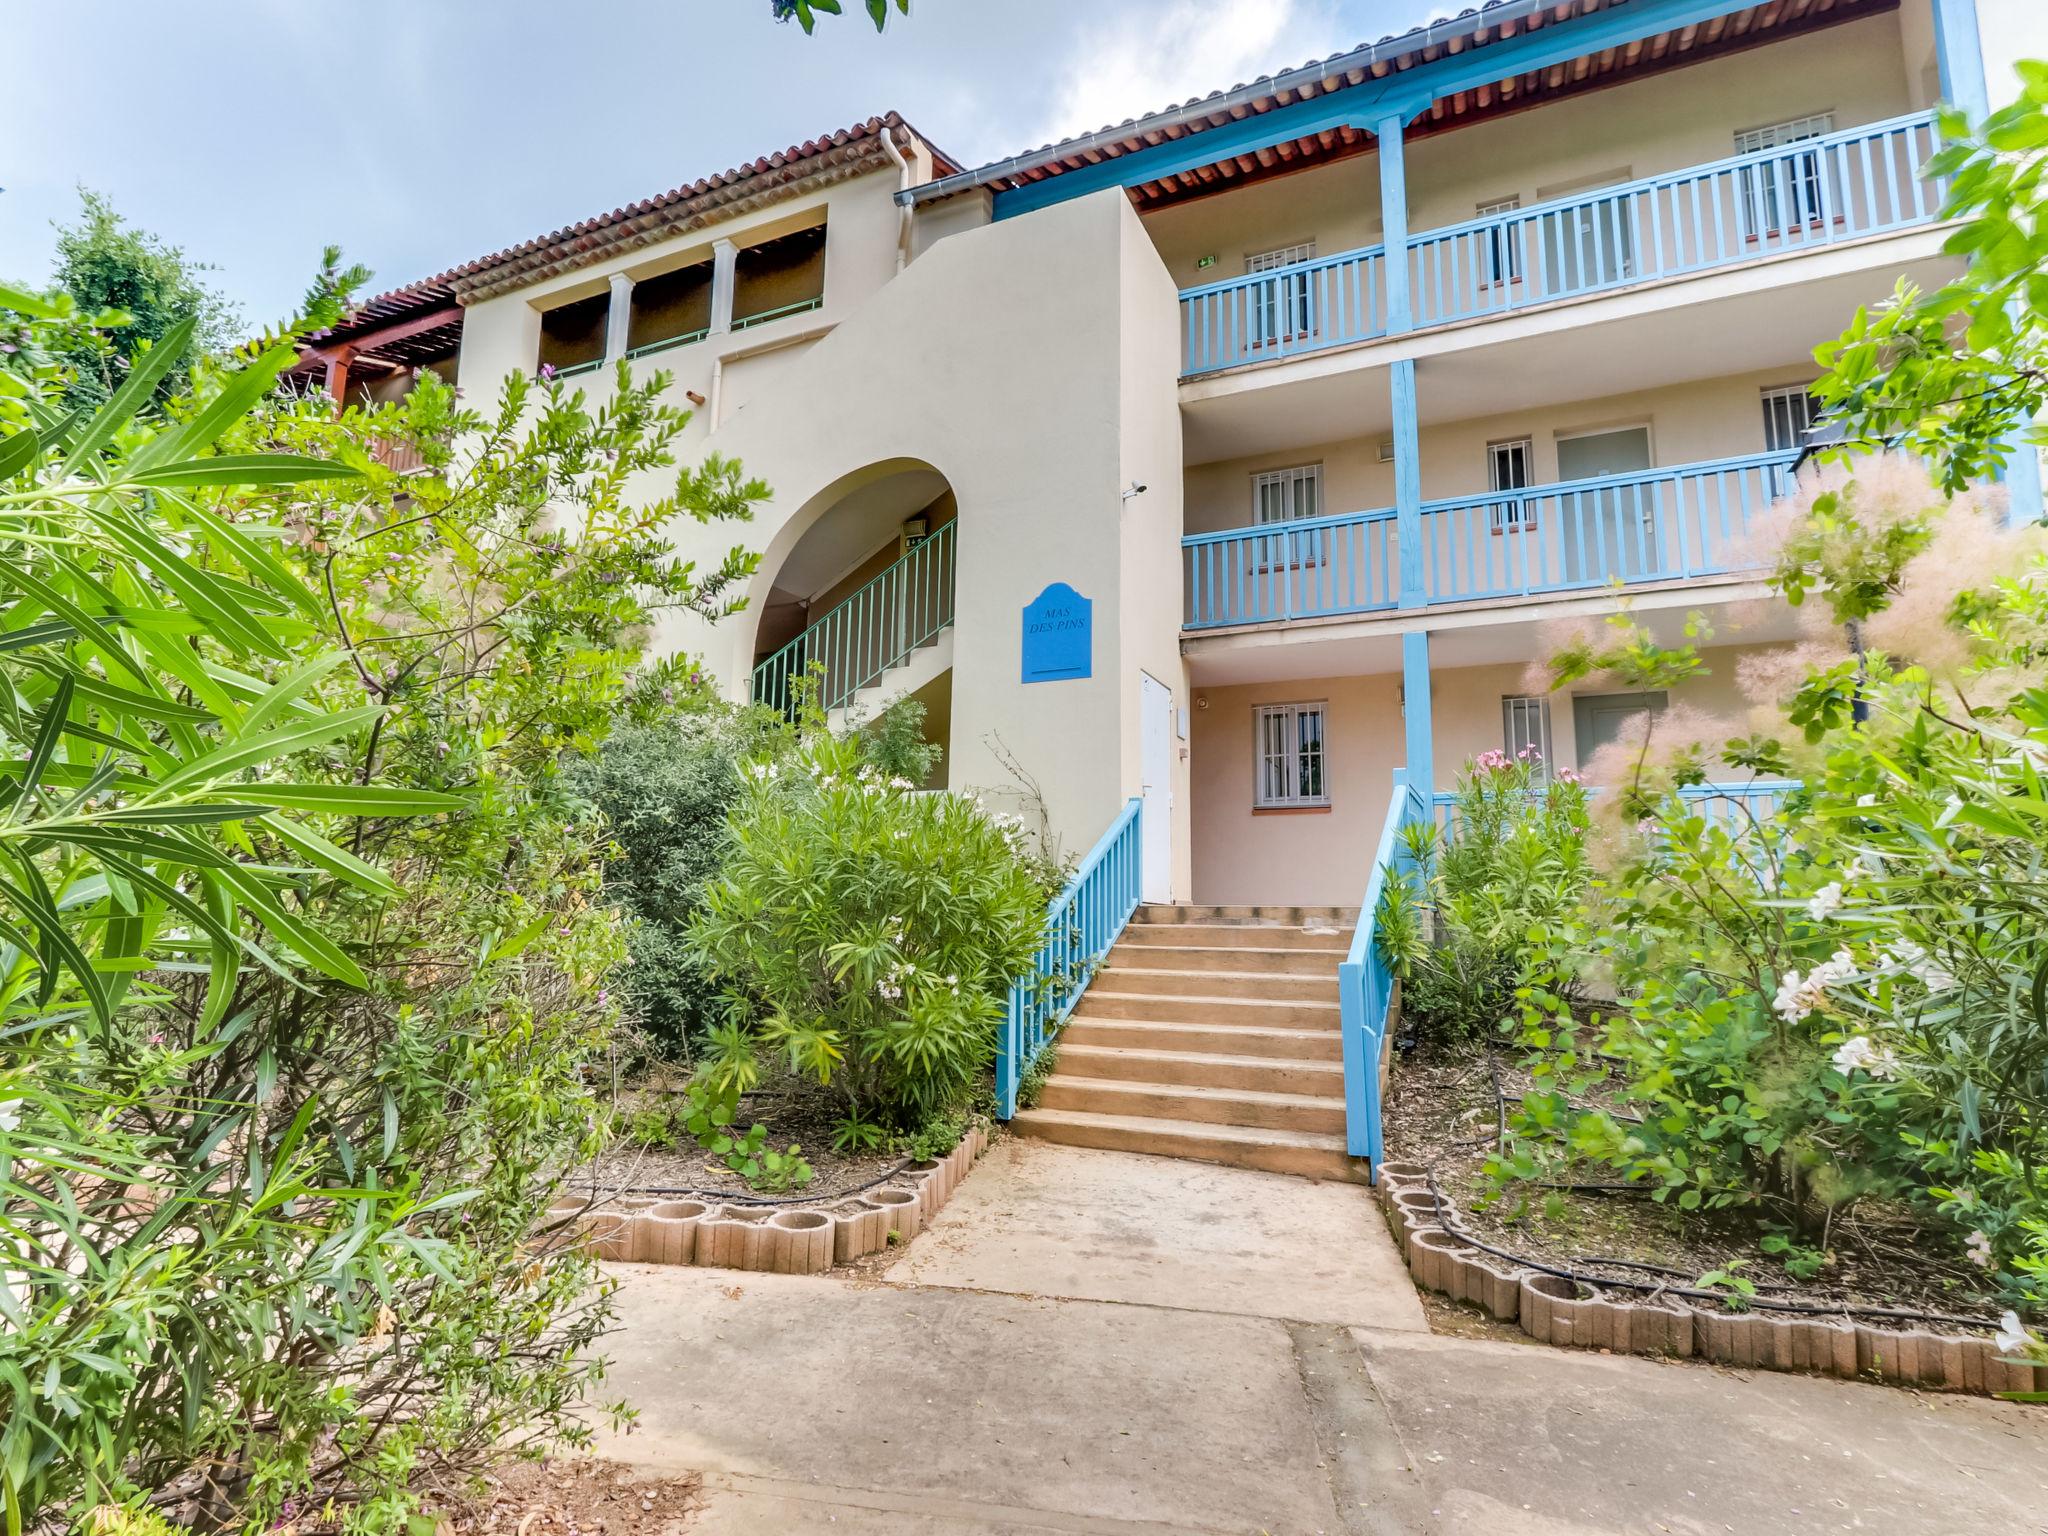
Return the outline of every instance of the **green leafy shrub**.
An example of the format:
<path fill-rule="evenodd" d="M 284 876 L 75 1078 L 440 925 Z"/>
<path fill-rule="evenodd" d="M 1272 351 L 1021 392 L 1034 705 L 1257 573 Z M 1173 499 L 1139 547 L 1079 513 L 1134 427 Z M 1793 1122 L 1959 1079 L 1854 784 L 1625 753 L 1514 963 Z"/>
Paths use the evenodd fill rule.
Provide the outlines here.
<path fill-rule="evenodd" d="M 43 332 L 86 325 L 63 301 L 0 293 L 30 341 L 0 354 L 0 588 L 0 734 L 14 771 L 0 911 L 12 941 L 0 957 L 0 1156 L 12 1182 L 0 1266 L 11 1278 L 0 1306 L 0 1471 L 13 1524 L 110 1528 L 147 1507 L 206 1528 L 267 1527 L 286 1506 L 336 1502 L 355 1529 L 401 1530 L 415 1513 L 414 1474 L 587 1434 L 608 1302 L 587 1254 L 533 1243 L 562 1172 L 600 1150 L 607 1118 L 586 1084 L 611 1039 L 607 978 L 624 958 L 620 924 L 599 898 L 600 836 L 560 790 L 558 762 L 599 742 L 617 715 L 653 719 L 676 675 L 639 657 L 651 609 L 677 603 L 716 616 L 727 566 L 700 579 L 670 556 L 658 529 L 683 506 L 709 517 L 744 515 L 750 488 L 729 466 L 683 475 L 680 492 L 645 509 L 624 499 L 621 477 L 661 468 L 685 418 L 658 405 L 659 384 L 627 389 L 595 415 L 575 395 L 513 383 L 488 420 L 427 380 L 402 406 L 346 411 L 273 392 L 288 341 L 205 362 L 161 414 L 147 404 L 189 333 L 142 353 L 99 414 L 68 420 L 59 405 L 72 379 Z M 418 447 L 429 472 L 400 480 L 370 450 L 392 440 Z M 330 271 L 304 324 L 329 325 L 343 308 Z"/>
<path fill-rule="evenodd" d="M 605 892 L 632 918 L 625 937 L 631 961 L 620 986 L 644 1036 L 656 1054 L 682 1060 L 724 1009 L 718 985 L 686 937 L 707 885 L 718 874 L 728 843 L 728 812 L 741 793 L 741 766 L 755 756 L 777 756 L 789 728 L 772 711 L 728 706 L 708 699 L 657 723 L 623 725 L 608 738 L 596 756 L 572 764 L 565 773 L 567 786 L 599 811 L 615 845 L 605 873 Z"/>
<path fill-rule="evenodd" d="M 908 1130 L 966 1101 L 977 1078 L 990 1067 L 1011 979 L 1024 971 L 1039 940 L 1044 902 L 1015 851 L 1018 833 L 959 795 L 915 793 L 908 778 L 889 779 L 864 759 L 859 743 L 811 732 L 793 759 L 753 764 L 733 814 L 731 851 L 691 933 L 727 988 L 734 1016 L 709 1041 L 705 1071 L 721 1086 L 750 1083 L 757 1049 L 783 1052 L 792 1069 L 834 1086 L 863 1113 Z"/>
<path fill-rule="evenodd" d="M 1967 498 L 1949 504 L 1911 464 L 1885 461 L 1819 480 L 1783 512 L 1777 581 L 1822 605 L 1844 628 L 1750 677 L 1753 712 L 1778 711 L 1790 743 L 1765 733 L 1725 745 L 1723 759 L 1740 770 L 1800 777 L 1804 786 L 1770 816 L 1718 813 L 1675 792 L 1701 772 L 1697 744 L 1673 739 L 1662 754 L 1641 750 L 1622 791 L 1647 820 L 1615 830 L 1610 873 L 1579 914 L 1542 932 L 1524 981 L 1522 1032 L 1541 1091 L 1525 1097 L 1500 1176 L 1523 1180 L 1578 1158 L 1606 1164 L 1686 1208 L 1740 1206 L 1815 1249 L 1843 1209 L 1870 1195 L 1908 1199 L 1953 1224 L 1958 1252 L 2025 1306 L 2048 1303 L 2048 938 L 2043 827 L 2048 825 L 2048 572 L 2038 531 L 2007 530 Z M 1585 1015 L 1572 1001 L 1592 971 L 1609 981 L 1616 1005 Z M 1593 1092 L 1612 1091 L 1611 1108 L 1586 1107 Z"/>
<path fill-rule="evenodd" d="M 1586 884 L 1586 793 L 1570 769 L 1549 780 L 1532 749 L 1513 759 L 1496 750 L 1474 760 L 1459 776 L 1448 836 L 1432 824 L 1406 828 L 1410 870 L 1387 885 L 1375 929 L 1383 952 L 1402 979 L 1402 1014 L 1419 1038 L 1441 1041 L 1490 1036 L 1515 1012 L 1515 994 L 1529 930 L 1572 910 Z"/>

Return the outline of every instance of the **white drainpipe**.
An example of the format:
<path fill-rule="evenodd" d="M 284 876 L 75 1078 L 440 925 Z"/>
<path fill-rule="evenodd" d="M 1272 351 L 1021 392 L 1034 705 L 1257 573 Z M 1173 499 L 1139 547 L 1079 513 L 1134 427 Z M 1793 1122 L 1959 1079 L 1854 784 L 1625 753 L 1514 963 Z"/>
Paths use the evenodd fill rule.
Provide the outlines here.
<path fill-rule="evenodd" d="M 895 142 L 893 129 L 885 128 L 881 136 L 883 148 L 899 170 L 898 205 L 899 223 L 895 269 L 900 273 L 909 262 L 915 208 L 901 194 L 909 191 L 913 183 L 913 172 L 910 162 Z"/>

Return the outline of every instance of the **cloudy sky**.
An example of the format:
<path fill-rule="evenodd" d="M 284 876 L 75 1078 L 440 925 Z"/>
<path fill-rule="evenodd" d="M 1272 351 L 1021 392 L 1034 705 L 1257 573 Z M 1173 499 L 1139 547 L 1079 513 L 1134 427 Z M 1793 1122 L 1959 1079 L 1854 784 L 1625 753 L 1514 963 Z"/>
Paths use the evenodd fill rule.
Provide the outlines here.
<path fill-rule="evenodd" d="M 120 212 L 218 269 L 212 279 L 253 323 L 283 317 L 303 288 L 323 243 L 339 243 L 390 287 L 893 107 L 964 164 L 975 164 L 1403 29 L 1440 8 L 1433 0 L 919 0 L 878 39 L 854 0 L 811 38 L 771 20 L 765 0 L 30 0 L 0 0 L 0 31 L 17 59 L 0 110 L 0 278 L 41 282 L 50 270 L 53 221 L 73 217 L 80 185 L 106 193 Z"/>

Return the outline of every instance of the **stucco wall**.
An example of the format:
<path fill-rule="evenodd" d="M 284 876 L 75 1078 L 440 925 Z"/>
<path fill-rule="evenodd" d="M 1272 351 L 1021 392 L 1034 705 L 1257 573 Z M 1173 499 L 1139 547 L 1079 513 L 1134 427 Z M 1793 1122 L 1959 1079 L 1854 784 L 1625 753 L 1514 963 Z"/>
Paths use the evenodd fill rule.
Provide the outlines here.
<path fill-rule="evenodd" d="M 1649 426 L 1653 465 L 1668 466 L 1765 450 L 1761 392 L 1765 389 L 1809 383 L 1818 371 L 1810 366 L 1710 380 L 1620 396 L 1545 404 L 1522 411 L 1479 419 L 1425 426 L 1419 435 L 1424 499 L 1481 493 L 1488 488 L 1488 444 L 1516 438 L 1531 439 L 1533 482 L 1544 483 L 1558 479 L 1557 439 L 1582 432 L 1637 425 Z M 1251 476 L 1261 470 L 1317 463 L 1323 466 L 1325 511 L 1333 513 L 1386 508 L 1394 505 L 1394 465 L 1378 461 L 1378 435 L 1191 467 L 1186 471 L 1188 532 L 1195 533 L 1247 526 L 1253 520 Z M 1428 397 L 1427 364 L 1420 371 L 1419 394 Z"/>
<path fill-rule="evenodd" d="M 1411 142 L 1407 155 L 1410 229 L 1418 233 L 1471 220 L 1481 206 L 1517 195 L 1526 205 L 1603 181 L 1637 178 L 1726 158 L 1734 153 L 1736 132 L 1831 111 L 1839 128 L 1877 121 L 1916 109 L 1897 13 L 1851 23 Z M 1246 255 L 1313 240 L 1322 257 L 1378 243 L 1380 228 L 1377 155 L 1368 153 L 1335 165 L 1289 175 L 1148 215 L 1145 224 L 1177 284 L 1186 287 L 1244 275 Z M 2039 0 L 1982 0 L 2018 11 L 2039 11 Z M 1197 265 L 1203 255 L 1217 258 L 1210 268 Z M 1928 0 L 1903 0 L 1907 7 L 1924 7 Z"/>
<path fill-rule="evenodd" d="M 994 748 L 996 735 L 1040 783 L 1056 830 L 1070 852 L 1084 851 L 1137 786 L 1133 709 L 1140 667 L 1178 689 L 1178 594 L 1172 576 L 1180 524 L 1173 290 L 1122 195 L 1108 192 L 1019 220 L 963 231 L 933 247 L 824 337 L 785 364 L 771 403 L 737 411 L 697 449 L 732 455 L 775 488 L 775 499 L 747 529 L 675 527 L 678 553 L 708 561 L 737 537 L 764 555 L 752 594 L 764 596 L 795 541 L 859 482 L 903 467 L 928 466 L 944 476 L 958 503 L 957 603 L 948 783 L 1003 792 L 1012 786 Z M 1066 581 L 1093 600 L 1093 677 L 1025 686 L 1021 681 L 1021 608 L 1052 581 Z M 714 628 L 684 616 L 663 624 L 660 645 L 694 651 L 738 694 L 752 659 L 756 617 L 751 612 Z M 1125 506 L 1117 492 L 1135 476 L 1152 488 Z"/>
<path fill-rule="evenodd" d="M 822 307 L 659 352 L 630 363 L 636 379 L 663 372 L 673 379 L 665 399 L 694 415 L 678 453 L 696 457 L 711 429 L 712 398 L 727 421 L 784 379 L 804 347 L 776 347 L 778 341 L 830 327 L 858 310 L 895 276 L 897 216 L 893 195 L 899 179 L 892 165 L 701 228 L 588 268 L 471 305 L 465 313 L 460 378 L 467 395 L 487 401 L 507 372 L 532 372 L 537 356 L 541 312 L 575 297 L 604 292 L 614 271 L 640 277 L 712 260 L 712 241 L 724 237 L 743 247 L 777 234 L 816 224 L 822 213 L 827 229 Z M 594 403 L 610 398 L 614 386 L 609 369 L 576 380 Z M 698 408 L 686 397 L 692 391 L 708 402 Z"/>
<path fill-rule="evenodd" d="M 1197 903 L 1358 904 L 1371 854 L 1385 821 L 1393 772 L 1405 759 L 1400 678 L 1394 672 L 1249 685 L 1195 688 L 1193 775 L 1193 898 Z M 1325 703 L 1328 809 L 1261 811 L 1253 809 L 1254 711 L 1262 703 Z M 1437 789 L 1450 790 L 1461 767 L 1475 755 L 1503 745 L 1501 698 L 1530 691 L 1525 665 L 1440 669 L 1432 677 L 1432 716 Z M 1726 721 L 1730 737 L 1750 729 L 1735 683 L 1735 662 L 1745 648 L 1729 646 L 1705 652 L 1710 674 L 1671 691 L 1673 699 Z M 1551 696 L 1553 754 L 1563 764 L 1577 763 L 1571 690 Z M 1592 694 L 1616 691 L 1606 686 L 1576 690 Z"/>
<path fill-rule="evenodd" d="M 1981 40 L 1986 70 L 1989 99 L 1994 110 L 2009 103 L 2020 94 L 2020 85 L 2013 65 L 2020 59 L 2048 60 L 2048 7 L 2039 0 L 1978 0 Z"/>

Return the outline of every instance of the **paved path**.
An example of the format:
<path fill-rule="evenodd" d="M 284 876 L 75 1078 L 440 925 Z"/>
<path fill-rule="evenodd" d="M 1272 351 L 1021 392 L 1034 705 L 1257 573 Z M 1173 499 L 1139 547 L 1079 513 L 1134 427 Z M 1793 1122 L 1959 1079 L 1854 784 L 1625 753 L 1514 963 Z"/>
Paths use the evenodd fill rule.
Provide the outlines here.
<path fill-rule="evenodd" d="M 705 1473 L 709 1502 L 690 1528 L 707 1536 L 1047 1536 L 1321 1536 L 1430 1532 L 1462 1536 L 1606 1536 L 1610 1533 L 2048 1533 L 2048 1411 L 1831 1381 L 1608 1357 L 1429 1334 L 1369 1198 L 1361 1189 L 1120 1154 L 1013 1142 L 996 1147 L 881 1282 L 618 1265 L 622 1315 L 610 1385 L 642 1410 L 639 1428 L 599 1449 L 652 1471 Z"/>

